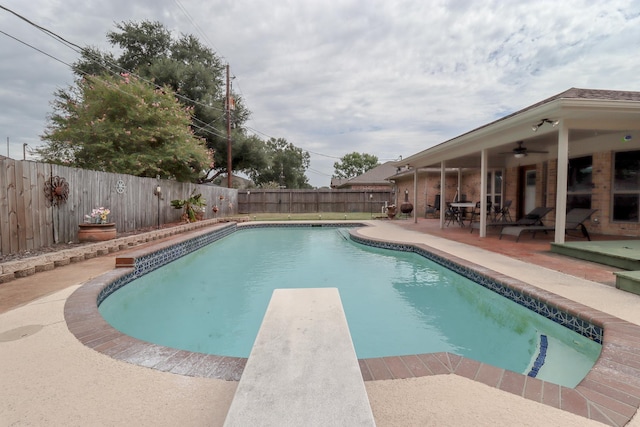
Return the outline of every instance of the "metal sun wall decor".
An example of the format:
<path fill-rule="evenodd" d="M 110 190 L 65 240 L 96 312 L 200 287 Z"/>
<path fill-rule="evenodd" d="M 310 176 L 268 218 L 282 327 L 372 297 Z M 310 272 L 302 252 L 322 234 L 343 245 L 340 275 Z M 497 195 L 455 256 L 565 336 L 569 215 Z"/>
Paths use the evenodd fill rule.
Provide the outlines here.
<path fill-rule="evenodd" d="M 68 198 L 69 194 L 69 185 L 65 178 L 57 176 L 52 176 L 46 184 L 44 189 L 45 195 L 50 205 L 56 206 L 66 202 Z"/>

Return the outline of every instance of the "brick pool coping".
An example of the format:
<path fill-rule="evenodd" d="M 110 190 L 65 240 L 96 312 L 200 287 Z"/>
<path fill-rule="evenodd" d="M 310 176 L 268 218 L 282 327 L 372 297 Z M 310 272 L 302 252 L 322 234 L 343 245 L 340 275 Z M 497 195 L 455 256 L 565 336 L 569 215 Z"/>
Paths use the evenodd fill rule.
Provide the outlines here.
<path fill-rule="evenodd" d="M 561 386 L 449 353 L 434 353 L 358 360 L 365 381 L 399 379 L 446 374 L 455 374 L 513 394 L 613 426 L 624 426 L 634 416 L 640 404 L 640 326 L 631 323 L 504 275 L 423 244 L 410 244 L 366 237 L 352 231 L 353 236 L 375 243 L 409 246 L 435 254 L 558 309 L 598 326 L 604 330 L 601 355 L 592 369 L 575 388 Z M 84 345 L 113 358 L 146 367 L 182 375 L 239 381 L 247 359 L 204 354 L 175 349 L 142 341 L 126 335 L 116 330 L 103 319 L 98 310 L 98 301 L 105 287 L 135 272 L 130 266 L 133 260 L 182 242 L 195 239 L 230 226 L 226 225 L 200 229 L 174 237 L 171 241 L 153 244 L 129 255 L 118 264 L 126 267 L 118 268 L 84 284 L 66 300 L 64 315 L 69 330 Z"/>

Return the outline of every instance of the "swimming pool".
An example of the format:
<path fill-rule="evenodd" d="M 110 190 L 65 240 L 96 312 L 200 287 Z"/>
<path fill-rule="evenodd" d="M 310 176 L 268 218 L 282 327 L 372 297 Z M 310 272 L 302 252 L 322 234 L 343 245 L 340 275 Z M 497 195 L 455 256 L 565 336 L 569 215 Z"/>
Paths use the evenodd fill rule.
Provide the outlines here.
<path fill-rule="evenodd" d="M 357 354 L 362 358 L 447 351 L 518 372 L 529 373 L 541 353 L 542 336 L 550 337 L 546 361 L 539 370 L 539 378 L 556 365 L 570 353 L 571 363 L 562 362 L 562 369 L 575 368 L 569 378 L 545 378 L 563 384 L 577 383 L 592 365 L 599 353 L 599 345 L 492 292 L 463 277 L 457 275 L 417 254 L 367 247 L 347 241 L 334 229 L 278 229 L 243 230 L 148 274 L 120 289 L 102 302 L 99 310 L 115 327 L 132 336 L 169 346 L 194 351 L 243 357 L 248 355 L 273 288 L 334 286 L 339 287 Z M 257 235 L 269 235 L 275 239 L 257 245 Z M 160 289 L 167 298 L 163 301 L 151 294 Z M 245 284 L 241 293 L 236 286 L 240 283 Z M 213 295 L 204 294 L 215 289 Z M 186 272 L 194 275 L 189 280 Z"/>

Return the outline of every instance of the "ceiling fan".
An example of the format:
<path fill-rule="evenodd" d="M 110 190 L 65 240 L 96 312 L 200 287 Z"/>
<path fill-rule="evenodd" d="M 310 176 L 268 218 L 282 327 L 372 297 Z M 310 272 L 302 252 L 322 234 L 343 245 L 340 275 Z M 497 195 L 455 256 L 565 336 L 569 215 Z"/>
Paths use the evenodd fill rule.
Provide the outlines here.
<path fill-rule="evenodd" d="M 517 147 L 515 148 L 510 152 L 500 153 L 503 154 L 512 154 L 517 158 L 521 158 L 525 157 L 530 153 L 548 153 L 547 151 L 543 151 L 529 150 L 525 147 L 523 145 L 524 141 L 518 141 L 517 143 Z"/>

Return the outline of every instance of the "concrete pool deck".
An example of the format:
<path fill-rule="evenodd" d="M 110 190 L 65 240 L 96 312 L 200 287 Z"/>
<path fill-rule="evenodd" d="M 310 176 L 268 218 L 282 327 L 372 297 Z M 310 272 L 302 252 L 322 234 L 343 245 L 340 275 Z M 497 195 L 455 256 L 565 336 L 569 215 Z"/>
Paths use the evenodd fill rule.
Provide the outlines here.
<path fill-rule="evenodd" d="M 0 377 L 4 386 L 0 392 L 0 425 L 222 425 L 237 386 L 235 382 L 178 375 L 132 365 L 108 357 L 81 345 L 68 330 L 63 315 L 64 303 L 71 293 L 86 281 L 113 268 L 115 253 L 19 279 L 0 286 L 0 299 L 10 298 L 9 288 L 25 293 L 40 286 L 50 286 L 50 294 L 0 314 Z M 600 425 L 596 422 L 454 375 L 442 375 L 409 379 L 365 382 L 377 426 L 436 425 L 558 425 L 571 426 Z M 637 309 L 640 297 L 617 290 L 607 283 L 613 269 L 539 252 L 521 243 L 511 243 L 495 240 L 501 251 L 513 244 L 511 251 L 522 255 L 528 249 L 528 258 L 516 259 L 479 247 L 431 234 L 408 221 L 373 221 L 373 226 L 360 232 L 374 238 L 427 244 L 440 250 L 500 272 L 639 325 L 640 315 Z M 628 425 L 640 426 L 640 420 L 637 415 Z M 542 268 L 534 263 L 546 256 Z M 588 277 L 602 282 L 585 280 L 581 277 Z M 491 244 L 489 237 L 483 244 Z M 563 273 L 553 270 L 557 266 Z"/>

